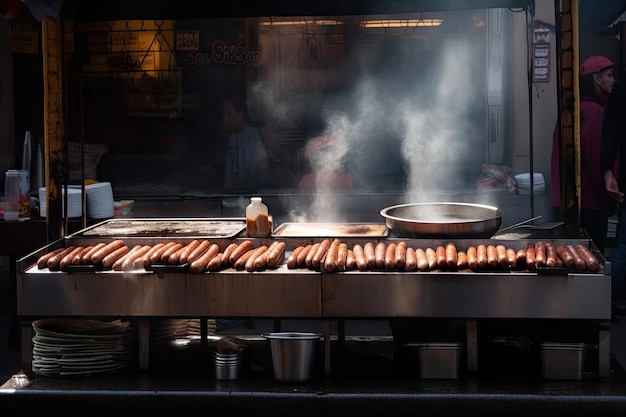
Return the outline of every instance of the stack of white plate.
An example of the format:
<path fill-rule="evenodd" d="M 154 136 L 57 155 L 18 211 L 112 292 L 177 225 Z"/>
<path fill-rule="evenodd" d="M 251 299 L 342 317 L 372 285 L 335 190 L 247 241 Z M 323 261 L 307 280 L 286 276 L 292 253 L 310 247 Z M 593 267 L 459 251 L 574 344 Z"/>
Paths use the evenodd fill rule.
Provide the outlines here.
<path fill-rule="evenodd" d="M 100 182 L 84 186 L 85 188 L 87 199 L 87 215 L 89 218 L 96 219 L 110 218 L 114 216 L 115 205 L 113 196 L 112 187 L 110 182 Z"/>
<path fill-rule="evenodd" d="M 531 188 L 530 182 L 531 178 L 530 173 L 522 173 L 515 176 L 518 192 L 520 194 L 530 194 Z M 533 178 L 534 182 L 533 187 L 534 194 L 541 194 L 545 192 L 545 181 L 544 176 L 540 173 L 534 173 Z"/>
<path fill-rule="evenodd" d="M 67 217 L 69 218 L 82 217 L 82 193 L 80 189 L 68 187 L 67 190 L 67 199 L 68 203 Z M 46 210 L 47 196 L 45 187 L 39 187 L 38 192 L 40 207 L 40 214 L 43 218 L 47 216 Z M 66 190 L 62 187 L 62 199 L 63 215 L 65 215 L 65 200 L 64 196 Z"/>
<path fill-rule="evenodd" d="M 35 332 L 33 339 L 33 351 L 32 368 L 35 373 L 47 376 L 77 376 L 119 372 L 130 368 L 132 354 L 130 322 L 118 320 L 108 321 L 59 318 L 36 320 L 31 324 Z"/>

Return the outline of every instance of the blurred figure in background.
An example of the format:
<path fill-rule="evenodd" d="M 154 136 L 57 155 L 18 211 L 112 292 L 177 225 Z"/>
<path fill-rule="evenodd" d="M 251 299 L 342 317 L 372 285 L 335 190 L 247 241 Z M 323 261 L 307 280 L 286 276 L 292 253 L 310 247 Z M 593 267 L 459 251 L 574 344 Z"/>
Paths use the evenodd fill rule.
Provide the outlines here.
<path fill-rule="evenodd" d="M 613 72 L 614 68 L 614 63 L 604 56 L 591 56 L 582 63 L 580 71 L 580 138 L 581 172 L 580 227 L 586 230 L 588 234 L 600 251 L 604 252 L 607 232 L 610 201 L 604 188 L 603 170 L 600 166 L 600 156 L 602 129 L 605 109 L 615 83 Z M 551 203 L 553 207 L 559 208 L 561 204 L 559 125 L 554 129 L 551 165 Z"/>

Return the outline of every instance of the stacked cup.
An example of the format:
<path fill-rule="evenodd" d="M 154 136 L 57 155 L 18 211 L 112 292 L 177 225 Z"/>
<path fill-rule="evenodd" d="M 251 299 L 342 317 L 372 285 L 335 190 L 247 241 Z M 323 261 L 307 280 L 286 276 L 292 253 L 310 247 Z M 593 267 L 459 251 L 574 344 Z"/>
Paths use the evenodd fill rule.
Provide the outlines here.
<path fill-rule="evenodd" d="M 215 378 L 218 380 L 236 380 L 240 377 L 242 362 L 242 356 L 241 352 L 233 353 L 221 353 L 215 350 L 213 356 L 214 360 Z"/>
<path fill-rule="evenodd" d="M 96 219 L 110 218 L 114 216 L 114 200 L 111 182 L 99 182 L 90 185 L 86 185 L 85 188 L 87 199 L 87 215 L 89 218 Z"/>

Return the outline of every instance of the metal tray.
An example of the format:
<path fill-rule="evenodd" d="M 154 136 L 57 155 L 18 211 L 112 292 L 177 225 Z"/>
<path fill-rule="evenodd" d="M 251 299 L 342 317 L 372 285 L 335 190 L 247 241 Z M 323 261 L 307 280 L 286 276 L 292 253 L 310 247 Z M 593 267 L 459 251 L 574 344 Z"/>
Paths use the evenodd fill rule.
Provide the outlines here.
<path fill-rule="evenodd" d="M 322 237 L 385 237 L 389 234 L 386 224 L 380 223 L 282 223 L 272 234 L 273 237 L 303 237 L 307 238 Z"/>
<path fill-rule="evenodd" d="M 110 219 L 99 223 L 72 235 L 72 237 L 113 237 L 117 238 L 130 237 L 200 237 L 223 238 L 233 238 L 246 229 L 245 218 L 142 218 L 140 219 Z"/>

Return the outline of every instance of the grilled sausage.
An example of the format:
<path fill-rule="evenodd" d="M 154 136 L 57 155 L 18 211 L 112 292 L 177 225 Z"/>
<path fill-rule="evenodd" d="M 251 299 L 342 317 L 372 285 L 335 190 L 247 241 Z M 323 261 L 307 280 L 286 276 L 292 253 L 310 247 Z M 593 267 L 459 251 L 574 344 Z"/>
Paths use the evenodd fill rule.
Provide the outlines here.
<path fill-rule="evenodd" d="M 545 244 L 543 241 L 539 241 L 535 243 L 535 266 L 538 267 L 544 267 L 546 263 L 546 249 Z"/>
<path fill-rule="evenodd" d="M 84 246 L 83 250 L 78 253 L 72 260 L 72 264 L 75 265 L 80 265 L 82 262 L 83 256 L 84 256 L 90 251 L 94 248 L 94 245 L 89 245 L 85 247 Z"/>
<path fill-rule="evenodd" d="M 584 260 L 587 268 L 592 271 L 597 271 L 599 268 L 599 263 L 597 259 L 594 255 L 588 248 L 581 244 L 576 244 L 575 248 L 578 253 Z"/>
<path fill-rule="evenodd" d="M 423 248 L 416 248 L 415 251 L 416 258 L 417 264 L 417 269 L 420 271 L 425 271 L 429 269 L 429 265 L 428 258 L 426 252 Z"/>
<path fill-rule="evenodd" d="M 516 251 L 512 248 L 506 248 L 507 267 L 512 268 L 516 268 L 517 266 L 517 256 Z"/>
<path fill-rule="evenodd" d="M 468 267 L 468 262 L 467 255 L 466 251 L 461 250 L 457 250 L 457 261 L 455 267 L 460 270 L 467 269 Z"/>
<path fill-rule="evenodd" d="M 237 242 L 233 242 L 226 246 L 226 247 L 223 252 L 222 259 L 222 266 L 225 266 L 229 264 L 229 259 L 232 254 L 232 253 L 238 246 Z"/>
<path fill-rule="evenodd" d="M 535 258 L 535 244 L 533 243 L 528 243 L 526 249 L 526 264 L 528 269 L 531 270 L 535 269 L 536 265 Z"/>
<path fill-rule="evenodd" d="M 356 258 L 352 249 L 348 249 L 348 254 L 347 252 L 346 259 L 345 270 L 353 270 L 356 266 Z"/>
<path fill-rule="evenodd" d="M 405 257 L 404 267 L 405 271 L 415 271 L 417 268 L 417 258 L 415 249 L 411 247 L 407 246 L 406 248 Z"/>
<path fill-rule="evenodd" d="M 366 258 L 368 269 L 374 269 L 376 266 L 376 261 L 375 248 L 373 243 L 371 242 L 367 242 L 363 245 L 364 253 L 364 254 Z"/>
<path fill-rule="evenodd" d="M 308 252 L 305 259 L 305 266 L 310 269 L 313 269 L 313 258 L 316 254 L 321 244 L 320 242 L 315 242 L 317 243 L 314 243 L 310 250 Z"/>
<path fill-rule="evenodd" d="M 249 259 L 246 263 L 246 267 L 250 266 L 251 270 L 247 272 L 258 271 L 263 270 L 268 267 L 268 259 L 270 248 L 268 245 L 268 249 L 259 254 L 256 254 Z"/>
<path fill-rule="evenodd" d="M 445 246 L 440 245 L 436 248 L 436 252 L 437 268 L 440 269 L 445 269 L 446 265 L 447 265 L 446 250 Z"/>
<path fill-rule="evenodd" d="M 190 272 L 195 273 L 201 273 L 205 271 L 210 260 L 214 257 L 219 253 L 219 245 L 216 243 L 211 243 L 208 249 L 190 264 Z"/>
<path fill-rule="evenodd" d="M 186 244 L 184 248 L 180 254 L 177 260 L 177 263 L 183 264 L 187 263 L 187 260 L 189 256 L 193 251 L 195 249 L 200 245 L 200 241 L 196 239 L 193 239 L 193 240 Z"/>
<path fill-rule="evenodd" d="M 361 271 L 366 271 L 368 268 L 367 259 L 365 258 L 364 247 L 359 244 L 355 244 L 352 249 L 355 258 L 356 264 L 357 269 Z"/>
<path fill-rule="evenodd" d="M 473 270 L 474 270 L 478 269 L 477 252 L 477 250 L 475 246 L 469 246 L 466 251 L 467 257 L 468 267 Z"/>
<path fill-rule="evenodd" d="M 237 259 L 233 266 L 238 270 L 244 270 L 247 262 L 249 258 L 253 256 L 258 248 L 251 248 Z"/>
<path fill-rule="evenodd" d="M 274 241 L 269 247 L 267 259 L 267 267 L 271 268 L 275 268 L 284 260 L 286 247 L 286 243 L 282 241 Z"/>
<path fill-rule="evenodd" d="M 127 245 L 123 245 L 110 253 L 105 256 L 102 260 L 102 266 L 105 268 L 111 268 L 114 263 L 121 257 L 128 253 L 130 249 Z"/>
<path fill-rule="evenodd" d="M 490 268 L 497 268 L 498 264 L 498 259 L 496 246 L 494 245 L 487 245 L 487 263 Z"/>
<path fill-rule="evenodd" d="M 135 245 L 126 253 L 116 259 L 114 263 L 112 264 L 111 269 L 115 271 L 121 271 L 122 269 L 122 265 L 125 259 L 134 252 L 138 250 L 143 246 L 140 245 Z"/>
<path fill-rule="evenodd" d="M 382 241 L 378 243 L 377 244 L 375 248 L 376 266 L 377 269 L 383 269 L 385 265 L 386 243 L 387 242 Z"/>
<path fill-rule="evenodd" d="M 72 245 L 67 247 L 62 251 L 54 255 L 47 260 L 47 265 L 48 269 L 53 270 L 59 270 L 60 268 L 60 263 L 64 256 L 68 254 L 72 251 L 74 250 L 75 246 Z"/>
<path fill-rule="evenodd" d="M 126 271 L 139 269 L 143 267 L 143 263 L 144 257 L 151 249 L 151 245 L 143 245 L 140 249 L 126 257 L 122 265 L 122 270 Z"/>
<path fill-rule="evenodd" d="M 557 265 L 557 259 L 556 261 L 557 256 L 556 249 L 555 245 L 551 242 L 547 242 L 545 243 L 546 253 L 546 266 L 552 268 L 556 267 Z"/>
<path fill-rule="evenodd" d="M 433 270 L 437 268 L 437 257 L 436 250 L 430 247 L 427 247 L 425 251 L 428 263 L 428 269 Z"/>
<path fill-rule="evenodd" d="M 233 251 L 229 258 L 229 263 L 234 266 L 241 256 L 253 248 L 253 244 L 251 240 L 247 240 L 240 243 L 239 244 Z M 245 264 L 244 262 L 244 265 L 241 265 L 242 269 Z"/>
<path fill-rule="evenodd" d="M 519 267 L 526 265 L 526 248 L 522 248 L 516 251 L 516 260 L 517 266 L 521 266 Z"/>
<path fill-rule="evenodd" d="M 557 245 L 556 247 L 557 255 L 562 261 L 564 266 L 568 268 L 573 268 L 574 266 L 574 258 L 572 254 L 567 248 L 566 246 L 562 245 Z"/>
<path fill-rule="evenodd" d="M 321 262 L 324 256 L 328 250 L 330 246 L 330 241 L 329 239 L 325 239 L 319 244 L 317 252 L 314 255 L 311 261 L 312 267 L 317 270 L 319 270 Z"/>
<path fill-rule="evenodd" d="M 169 258 L 174 254 L 180 249 L 183 248 L 183 244 L 178 242 L 174 242 L 174 244 L 170 246 L 168 246 L 169 244 L 170 243 L 166 244 L 167 248 L 162 252 L 160 259 L 160 263 L 165 264 L 169 263 Z"/>
<path fill-rule="evenodd" d="M 395 267 L 398 269 L 403 269 L 405 268 L 407 248 L 407 244 L 405 241 L 401 241 L 397 243 L 395 253 Z"/>
<path fill-rule="evenodd" d="M 339 247 L 341 240 L 336 238 L 334 238 L 328 250 L 324 259 L 324 270 L 327 272 L 331 272 L 335 271 L 337 259 Z"/>
<path fill-rule="evenodd" d="M 448 269 L 453 269 L 457 267 L 457 249 L 454 243 L 450 242 L 448 242 L 445 246 L 446 265 Z"/>
<path fill-rule="evenodd" d="M 192 263 L 205 253 L 211 246 L 211 242 L 208 240 L 203 240 L 199 242 L 201 243 L 187 256 L 186 264 L 187 263 L 191 264 Z"/>
<path fill-rule="evenodd" d="M 298 267 L 297 260 L 298 256 L 305 248 L 305 246 L 298 246 L 291 252 L 287 260 L 287 268 L 290 269 L 295 269 Z"/>
<path fill-rule="evenodd" d="M 165 244 L 161 242 L 152 246 L 151 248 L 143 257 L 142 263 L 144 268 L 148 268 L 152 263 L 151 258 L 152 260 L 152 255 L 158 250 L 165 245 Z"/>
<path fill-rule="evenodd" d="M 91 258 L 95 252 L 101 249 L 105 246 L 106 246 L 106 243 L 102 242 L 100 242 L 95 245 L 94 245 L 92 249 L 83 255 L 81 260 L 81 264 L 91 264 L 93 263 L 91 259 Z"/>
<path fill-rule="evenodd" d="M 508 262 L 507 259 L 506 249 L 507 249 L 505 245 L 499 244 L 500 245 L 496 245 L 496 249 L 497 263 L 499 267 L 503 268 L 507 267 Z"/>
<path fill-rule="evenodd" d="M 77 246 L 71 251 L 64 256 L 61 260 L 59 264 L 60 269 L 62 270 L 66 268 L 68 266 L 72 265 L 73 261 L 76 256 L 83 251 L 84 247 L 82 246 Z"/>
<path fill-rule="evenodd" d="M 208 271 L 215 271 L 219 269 L 224 265 L 225 253 L 223 252 L 219 252 L 219 253 L 209 260 L 205 269 Z"/>
<path fill-rule="evenodd" d="M 488 265 L 487 246 L 483 244 L 481 244 L 477 246 L 477 258 L 478 268 L 481 269 L 485 269 Z"/>
<path fill-rule="evenodd" d="M 308 256 L 308 255 L 313 248 L 314 244 L 307 244 L 304 248 L 298 255 L 297 259 L 297 263 L 298 267 L 302 268 L 306 267 L 306 260 Z"/>
<path fill-rule="evenodd" d="M 42 255 L 38 258 L 37 263 L 38 269 L 42 269 L 47 268 L 47 261 L 52 257 L 64 251 L 66 249 L 64 248 L 58 248 Z"/>
<path fill-rule="evenodd" d="M 101 263 L 106 256 L 112 253 L 116 250 L 126 245 L 124 243 L 122 239 L 116 239 L 95 252 L 91 256 L 91 263 L 96 265 Z"/>
<path fill-rule="evenodd" d="M 152 265 L 157 264 L 162 262 L 161 258 L 165 251 L 177 244 L 175 243 L 177 242 L 171 241 L 166 243 L 162 246 L 157 249 L 153 252 L 152 253 L 150 259 L 150 264 Z"/>
<path fill-rule="evenodd" d="M 168 264 L 172 265 L 176 265 L 180 263 L 180 258 L 183 252 L 186 248 L 186 245 L 181 244 L 181 246 L 173 253 L 168 257 L 167 262 Z"/>
<path fill-rule="evenodd" d="M 396 251 L 397 243 L 393 242 L 391 242 L 387 245 L 385 255 L 385 260 L 384 264 L 386 269 L 395 269 L 396 266 L 395 261 L 395 255 Z"/>
<path fill-rule="evenodd" d="M 244 265 L 245 270 L 249 272 L 253 272 L 255 269 L 255 260 L 269 249 L 269 245 L 262 245 L 254 249 L 254 251 L 251 255 L 246 261 Z"/>
<path fill-rule="evenodd" d="M 348 252 L 348 247 L 347 243 L 343 242 L 339 245 L 336 263 L 336 270 L 345 270 L 346 268 L 346 264 Z"/>

